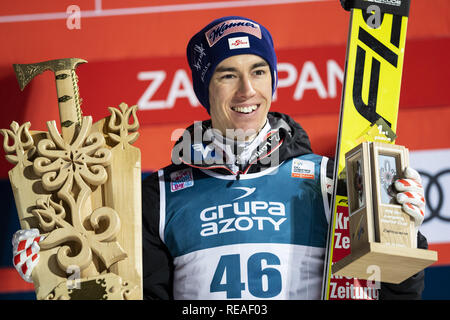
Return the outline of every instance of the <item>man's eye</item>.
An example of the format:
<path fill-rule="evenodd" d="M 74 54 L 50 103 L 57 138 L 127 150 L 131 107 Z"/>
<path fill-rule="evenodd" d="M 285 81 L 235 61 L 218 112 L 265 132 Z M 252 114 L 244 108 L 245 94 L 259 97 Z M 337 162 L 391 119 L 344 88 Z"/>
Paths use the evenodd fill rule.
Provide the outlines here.
<path fill-rule="evenodd" d="M 266 72 L 266 70 L 260 69 L 259 70 L 255 70 L 254 73 L 255 75 L 260 76 L 264 75 Z"/>
<path fill-rule="evenodd" d="M 221 76 L 221 79 L 232 79 L 236 76 L 233 74 L 225 74 Z"/>

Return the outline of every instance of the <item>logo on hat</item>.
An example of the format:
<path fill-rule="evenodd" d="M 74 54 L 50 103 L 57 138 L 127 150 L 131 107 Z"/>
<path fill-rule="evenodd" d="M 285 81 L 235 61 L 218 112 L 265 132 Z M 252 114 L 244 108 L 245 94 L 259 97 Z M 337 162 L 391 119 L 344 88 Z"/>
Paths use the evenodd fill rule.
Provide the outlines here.
<path fill-rule="evenodd" d="M 230 38 L 228 40 L 229 44 L 229 48 L 231 49 L 246 48 L 250 48 L 249 38 L 246 36 L 242 37 Z"/>
<path fill-rule="evenodd" d="M 260 39 L 261 39 L 261 30 L 259 25 L 255 23 L 251 22 L 247 20 L 227 20 L 213 27 L 207 31 L 205 33 L 206 38 L 210 47 L 211 47 L 216 43 L 222 38 L 227 35 L 238 32 L 247 33 L 252 35 Z"/>

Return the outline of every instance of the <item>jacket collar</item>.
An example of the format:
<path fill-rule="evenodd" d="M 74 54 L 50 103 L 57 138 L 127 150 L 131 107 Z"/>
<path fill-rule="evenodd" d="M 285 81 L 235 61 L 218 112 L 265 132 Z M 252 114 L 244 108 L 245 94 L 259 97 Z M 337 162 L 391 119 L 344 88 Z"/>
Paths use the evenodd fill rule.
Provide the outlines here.
<path fill-rule="evenodd" d="M 196 122 L 187 129 L 177 142 L 172 151 L 172 161 L 176 164 L 184 163 L 189 166 L 202 169 L 215 170 L 227 174 L 237 175 L 260 171 L 266 168 L 275 166 L 292 157 L 311 152 L 309 140 L 306 134 L 299 124 L 286 115 L 270 112 L 266 124 L 251 143 L 237 143 L 225 138 L 212 128 L 210 120 Z"/>

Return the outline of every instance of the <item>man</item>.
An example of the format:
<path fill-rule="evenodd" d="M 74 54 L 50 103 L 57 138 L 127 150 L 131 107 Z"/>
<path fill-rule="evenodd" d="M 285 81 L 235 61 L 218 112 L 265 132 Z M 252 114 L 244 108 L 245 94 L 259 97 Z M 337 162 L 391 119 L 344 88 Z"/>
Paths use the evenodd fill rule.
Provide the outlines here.
<path fill-rule="evenodd" d="M 144 280 L 145 296 L 153 298 L 209 299 L 241 298 L 320 299 L 327 231 L 330 218 L 328 196 L 326 190 L 327 177 L 332 177 L 333 163 L 326 158 L 313 154 L 307 135 L 301 127 L 286 115 L 268 112 L 276 87 L 277 77 L 276 58 L 270 33 L 260 24 L 242 17 L 224 17 L 210 23 L 192 38 L 188 44 L 187 53 L 196 95 L 211 116 L 211 120 L 190 126 L 174 147 L 173 164 L 154 174 L 144 182 Z M 382 296 L 392 298 L 394 289 L 399 296 L 418 297 L 423 286 L 423 272 L 400 286 L 383 286 Z"/>
<path fill-rule="evenodd" d="M 192 71 L 194 90 L 199 100 L 211 116 L 210 120 L 196 123 L 188 128 L 173 148 L 171 165 L 154 173 L 143 182 L 143 275 L 144 297 L 150 299 L 320 299 L 328 225 L 330 221 L 328 185 L 332 177 L 333 165 L 326 157 L 313 154 L 306 132 L 287 115 L 268 112 L 277 83 L 277 62 L 271 35 L 265 27 L 247 18 L 232 16 L 215 20 L 192 37 L 187 48 L 188 62 Z M 419 298 L 423 287 L 423 271 L 399 285 L 382 285 L 381 298 Z M 419 226 L 423 218 L 423 202 L 419 201 L 413 204 L 411 213 Z M 426 239 L 418 233 L 419 247 L 426 247 Z M 408 169 L 408 175 L 416 180 L 421 179 L 414 170 Z"/>

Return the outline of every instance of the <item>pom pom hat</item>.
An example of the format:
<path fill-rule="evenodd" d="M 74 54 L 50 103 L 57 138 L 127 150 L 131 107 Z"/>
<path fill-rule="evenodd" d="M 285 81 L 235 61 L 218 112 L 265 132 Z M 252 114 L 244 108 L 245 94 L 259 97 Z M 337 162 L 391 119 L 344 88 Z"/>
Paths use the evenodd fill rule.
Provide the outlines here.
<path fill-rule="evenodd" d="M 192 72 L 192 78 L 194 91 L 199 101 L 206 109 L 210 114 L 209 95 L 209 84 L 212 76 L 218 64 L 225 59 L 232 56 L 242 54 L 254 54 L 259 56 L 266 60 L 270 68 L 272 79 L 272 95 L 274 94 L 277 84 L 277 62 L 271 35 L 265 27 L 247 18 L 236 16 L 227 16 L 213 21 L 192 37 L 187 46 L 187 59 Z"/>

